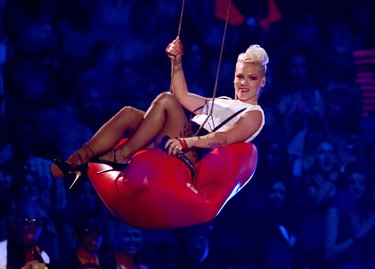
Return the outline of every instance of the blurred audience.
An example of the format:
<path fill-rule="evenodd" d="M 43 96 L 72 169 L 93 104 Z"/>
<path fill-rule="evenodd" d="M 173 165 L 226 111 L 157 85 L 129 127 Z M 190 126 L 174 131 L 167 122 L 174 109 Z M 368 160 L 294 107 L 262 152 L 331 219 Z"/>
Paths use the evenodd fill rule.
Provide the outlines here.
<path fill-rule="evenodd" d="M 12 156 L 12 149 L 10 141 L 9 124 L 8 119 L 4 116 L 0 116 L 0 165 L 5 162 L 10 160 Z"/>
<path fill-rule="evenodd" d="M 359 163 L 352 163 L 342 176 L 338 191 L 333 200 L 327 212 L 325 224 L 325 255 L 327 262 L 327 268 L 333 269 L 350 268 L 356 268 L 360 269 L 373 268 L 375 260 L 373 254 L 375 250 L 375 201 L 369 181 Z"/>
<path fill-rule="evenodd" d="M 117 268 L 132 268 L 269 269 L 273 268 L 312 269 L 374 268 L 374 168 L 375 162 L 373 86 L 373 52 L 375 40 L 372 30 L 375 14 L 371 0 L 327 1 L 232 1 L 230 24 L 226 32 L 222 62 L 218 59 L 223 37 L 226 2 L 220 0 L 186 1 L 181 30 L 179 24 L 181 3 L 169 0 L 92 1 L 82 0 L 0 0 L 0 241 L 0 268 L 32 268 L 32 264 L 45 263 L 53 269 L 56 261 L 70 262 L 65 268 Z M 260 100 L 267 119 L 262 132 L 254 142 L 259 152 L 258 168 L 253 178 L 243 190 L 230 200 L 213 222 L 208 224 L 209 232 L 198 229 L 153 231 L 139 230 L 117 221 L 100 200 L 88 178 L 84 176 L 69 192 L 70 178 L 52 179 L 49 168 L 53 156 L 64 156 L 87 141 L 98 127 L 125 102 L 144 109 L 157 94 L 169 88 L 170 70 L 163 54 L 166 43 L 177 35 L 178 29 L 185 46 L 184 60 L 191 91 L 208 96 L 212 94 L 218 70 L 218 96 L 226 94 L 233 79 L 231 62 L 237 51 L 257 43 L 267 48 L 271 57 L 266 86 Z M 279 16 L 269 27 L 259 27 L 272 6 L 278 8 Z M 25 254 L 34 251 L 34 258 Z M 93 265 L 81 265 L 86 261 Z"/>
<path fill-rule="evenodd" d="M 309 153 L 304 159 L 304 171 L 302 177 L 293 184 L 297 184 L 295 196 L 297 200 L 296 213 L 298 216 L 297 222 L 298 252 L 297 257 L 303 261 L 301 262 L 310 268 L 320 268 L 324 265 L 323 254 L 323 250 L 324 236 L 322 232 L 324 228 L 324 218 L 330 200 L 336 193 L 336 186 L 338 182 L 340 170 L 338 164 L 337 156 L 335 148 L 331 142 L 326 140 L 323 140 L 314 142 L 308 152 Z"/>
<path fill-rule="evenodd" d="M 116 268 L 115 262 L 113 258 L 108 253 L 102 252 L 102 239 L 103 241 L 102 227 L 97 217 L 93 216 L 78 218 L 75 223 L 72 236 L 76 242 L 76 247 L 70 255 L 66 255 L 62 260 L 63 268 L 80 269 L 86 268 L 95 269 Z"/>
<path fill-rule="evenodd" d="M 71 236 L 74 232 L 75 223 L 79 222 L 83 218 L 96 217 L 101 226 L 101 233 L 103 236 L 101 240 L 101 250 L 109 251 L 112 245 L 112 241 L 117 221 L 111 214 L 101 201 L 94 189 L 94 188 L 86 175 L 81 177 L 67 195 L 67 205 L 64 211 L 59 218 L 58 221 L 59 245 L 62 256 L 64 256 L 71 253 L 76 246 L 76 240 Z M 66 178 L 66 183 L 65 188 L 67 189 L 70 185 L 72 181 L 68 178 Z"/>
<path fill-rule="evenodd" d="M 0 242 L 0 268 L 19 268 L 23 269 L 40 268 L 44 269 L 46 264 L 50 269 L 55 268 L 48 254 L 42 249 L 38 243 L 38 241 L 42 233 L 43 227 L 46 223 L 46 220 L 41 213 L 37 203 L 31 203 L 27 200 L 17 204 L 17 208 L 13 216 L 11 228 L 10 232 L 6 240 Z"/>
<path fill-rule="evenodd" d="M 143 248 L 143 235 L 141 230 L 130 226 L 122 222 L 118 222 L 115 232 L 113 235 L 113 239 L 111 240 L 113 243 L 112 249 L 114 258 L 118 269 L 147 269 L 148 267 L 143 264 L 142 257 L 144 249 Z"/>
<path fill-rule="evenodd" d="M 210 261 L 208 257 L 210 256 L 211 252 L 211 238 L 210 233 L 212 228 L 210 223 L 181 229 L 177 232 L 177 236 L 179 243 L 178 248 L 177 263 L 176 261 L 177 268 L 186 269 L 190 269 L 211 268 L 212 261 Z"/>
<path fill-rule="evenodd" d="M 13 176 L 0 170 L 0 240 L 5 240 L 8 236 L 11 219 L 11 214 L 13 207 L 12 198 L 12 192 Z"/>
<path fill-rule="evenodd" d="M 44 199 L 44 195 L 43 188 L 38 179 L 38 175 L 28 169 L 18 171 L 18 173 L 13 174 L 12 189 L 12 209 L 17 210 L 19 204 L 29 204 L 30 206 L 36 206 L 38 211 L 46 221 L 44 226 L 43 233 L 39 238 L 39 242 L 43 248 L 47 251 L 51 259 L 58 260 L 60 256 L 60 250 L 58 244 L 58 236 L 56 227 L 55 218 L 59 213 L 59 211 L 54 209 L 51 205 L 48 200 Z"/>
<path fill-rule="evenodd" d="M 256 242 L 253 248 L 258 252 L 254 256 L 258 267 L 268 269 L 286 269 L 291 268 L 295 264 L 296 244 L 297 240 L 296 231 L 296 217 L 293 213 L 294 209 L 293 204 L 294 193 L 289 181 L 284 179 L 279 175 L 269 180 L 266 184 L 265 199 L 265 203 L 256 218 L 257 222 L 251 233 Z"/>

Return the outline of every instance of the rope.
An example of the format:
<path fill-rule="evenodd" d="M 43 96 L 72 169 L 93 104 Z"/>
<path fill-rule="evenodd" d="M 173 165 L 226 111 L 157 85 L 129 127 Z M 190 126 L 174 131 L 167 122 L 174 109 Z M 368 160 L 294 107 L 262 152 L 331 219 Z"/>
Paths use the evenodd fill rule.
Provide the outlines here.
<path fill-rule="evenodd" d="M 226 18 L 224 30 L 221 47 L 219 59 L 217 70 L 214 87 L 213 94 L 212 106 L 211 109 L 210 114 L 212 114 L 214 103 L 214 102 L 216 95 L 218 80 L 220 69 L 222 58 L 223 51 L 224 47 L 225 40 L 227 28 L 229 17 L 230 12 L 231 0 L 228 1 L 228 6 Z"/>
<path fill-rule="evenodd" d="M 184 12 L 185 0 L 183 0 L 182 3 L 181 11 L 180 13 L 180 17 L 178 29 L 178 36 L 177 34 L 178 38 L 180 35 L 182 23 L 183 13 Z"/>
<path fill-rule="evenodd" d="M 212 118 L 214 103 L 216 96 L 217 87 L 220 70 L 221 63 L 222 59 L 222 56 L 224 48 L 224 44 L 225 42 L 227 29 L 230 12 L 231 2 L 231 0 L 229 0 L 228 3 L 228 5 L 226 17 L 224 30 L 223 35 L 220 52 L 218 64 L 215 81 L 212 99 L 212 103 L 210 111 L 206 119 L 205 120 L 198 129 L 194 135 L 197 135 L 199 132 L 207 122 L 209 118 Z M 212 120 L 213 124 L 213 128 L 214 127 L 214 123 Z"/>
<path fill-rule="evenodd" d="M 230 9 L 232 1 L 228 0 L 228 5 L 226 17 L 224 30 L 223 35 L 220 52 L 218 64 L 215 81 L 212 99 L 212 103 L 210 111 L 206 119 L 205 120 L 198 129 L 195 135 L 198 133 L 212 116 L 213 111 L 214 103 L 216 96 L 217 87 L 220 70 L 220 69 L 222 58 L 226 36 L 227 29 L 230 12 Z M 178 30 L 178 38 L 180 35 L 182 25 L 183 13 L 184 12 L 185 0 L 182 0 L 182 5 L 180 15 Z M 175 59 L 172 64 L 171 73 L 171 77 L 169 91 L 172 92 L 174 69 Z"/>
<path fill-rule="evenodd" d="M 180 37 L 181 30 L 182 26 L 183 12 L 184 12 L 185 0 L 182 0 L 182 6 L 181 8 L 179 21 L 177 37 Z M 174 67 L 176 59 L 175 59 L 172 64 L 171 73 L 171 77 L 169 91 L 172 92 L 173 80 L 174 71 Z"/>

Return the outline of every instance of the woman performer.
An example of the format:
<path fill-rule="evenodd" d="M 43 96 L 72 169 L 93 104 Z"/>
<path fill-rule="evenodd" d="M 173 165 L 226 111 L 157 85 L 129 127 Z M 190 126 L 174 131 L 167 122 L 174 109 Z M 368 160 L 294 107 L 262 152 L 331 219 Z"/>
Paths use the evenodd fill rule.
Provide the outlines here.
<path fill-rule="evenodd" d="M 265 85 L 266 79 L 265 75 L 268 61 L 268 56 L 265 50 L 258 45 L 252 45 L 246 51 L 238 56 L 236 65 L 234 83 L 235 99 L 227 98 L 207 98 L 189 92 L 186 83 L 182 67 L 182 45 L 178 37 L 166 47 L 166 52 L 172 63 L 172 83 L 171 87 L 173 94 L 169 92 L 162 93 L 156 97 L 146 112 L 132 107 L 125 106 L 98 130 L 92 138 L 65 161 L 58 159 L 51 166 L 52 174 L 56 177 L 62 177 L 72 173 L 84 172 L 88 162 L 98 162 L 108 164 L 115 170 L 120 170 L 124 169 L 134 154 L 141 149 L 156 147 L 161 147 L 172 155 L 180 155 L 183 151 L 192 165 L 198 160 L 197 149 L 202 148 L 210 149 L 218 147 L 223 147 L 236 142 L 250 142 L 258 135 L 264 124 L 264 112 L 258 104 L 258 99 L 262 89 Z M 185 115 L 183 107 L 195 114 L 191 121 Z M 214 128 L 240 110 L 242 110 L 217 130 Z M 117 146 L 120 141 L 126 134 L 129 138 L 124 144 Z M 202 132 L 196 134 L 192 132 L 203 124 Z M 166 141 L 162 141 L 165 136 L 172 137 Z M 210 109 L 214 103 L 213 111 Z"/>

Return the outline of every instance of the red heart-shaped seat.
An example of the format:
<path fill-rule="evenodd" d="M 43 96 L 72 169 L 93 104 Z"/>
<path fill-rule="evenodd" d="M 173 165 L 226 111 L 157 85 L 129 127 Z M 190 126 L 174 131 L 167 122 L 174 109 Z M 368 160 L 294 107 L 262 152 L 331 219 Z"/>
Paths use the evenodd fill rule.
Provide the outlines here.
<path fill-rule="evenodd" d="M 189 169 L 177 158 L 169 155 L 158 148 L 154 148 L 140 151 L 135 154 L 124 171 L 113 171 L 97 174 L 98 171 L 111 168 L 105 164 L 89 163 L 88 175 L 94 187 L 102 201 L 115 216 L 132 226 L 144 229 L 174 229 L 207 222 L 213 220 L 223 207 L 227 201 L 249 182 L 255 171 L 257 163 L 257 149 L 253 143 L 237 143 L 224 147 L 214 149 L 194 165 L 198 171 L 192 181 Z"/>

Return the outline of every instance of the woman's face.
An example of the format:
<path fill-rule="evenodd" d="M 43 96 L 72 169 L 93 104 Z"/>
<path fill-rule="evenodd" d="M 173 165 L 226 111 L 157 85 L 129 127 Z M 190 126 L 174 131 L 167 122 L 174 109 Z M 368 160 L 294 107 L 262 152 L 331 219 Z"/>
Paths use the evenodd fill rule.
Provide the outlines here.
<path fill-rule="evenodd" d="M 136 255 L 141 250 L 143 243 L 143 238 L 141 230 L 130 227 L 121 227 L 116 235 L 116 240 L 118 240 L 116 249 L 121 252 L 126 253 L 133 255 Z"/>
<path fill-rule="evenodd" d="M 323 171 L 328 172 L 332 171 L 333 168 L 336 161 L 333 145 L 329 143 L 325 142 L 323 142 L 318 146 L 317 153 L 317 161 L 319 168 Z"/>
<path fill-rule="evenodd" d="M 279 209 L 284 205 L 286 198 L 286 188 L 283 182 L 275 182 L 271 187 L 269 194 L 269 200 L 271 204 L 271 206 L 275 208 L 275 209 Z"/>
<path fill-rule="evenodd" d="M 91 253 L 97 253 L 97 252 L 100 248 L 101 247 L 103 238 L 102 231 L 98 224 L 93 220 L 88 220 L 84 228 L 83 229 L 78 230 L 75 237 L 77 241 L 79 247 L 80 247 Z"/>
<path fill-rule="evenodd" d="M 249 63 L 239 62 L 236 65 L 235 76 L 234 81 L 235 95 L 235 99 L 248 103 L 252 104 L 256 104 L 259 92 L 260 92 L 260 88 L 264 86 L 266 80 L 265 76 L 262 76 L 259 69 L 257 65 Z"/>
<path fill-rule="evenodd" d="M 281 168 L 282 168 L 283 163 L 284 161 L 284 157 L 283 150 L 281 147 L 281 145 L 275 142 L 271 144 L 269 149 L 268 150 L 265 155 L 267 166 L 271 170 L 275 170 Z"/>
<path fill-rule="evenodd" d="M 30 246 L 37 242 L 41 234 L 43 222 L 42 219 L 38 218 L 30 217 L 26 217 L 22 218 L 17 218 L 15 221 L 15 227 L 17 236 L 22 244 L 25 246 Z"/>
<path fill-rule="evenodd" d="M 298 82 L 302 82 L 307 80 L 308 78 L 308 65 L 307 61 L 305 57 L 301 55 L 295 55 L 290 58 L 288 63 L 290 78 Z"/>
<path fill-rule="evenodd" d="M 362 197 L 365 191 L 365 178 L 363 174 L 361 173 L 354 173 L 350 175 L 348 181 L 349 190 L 353 197 L 358 199 Z"/>

